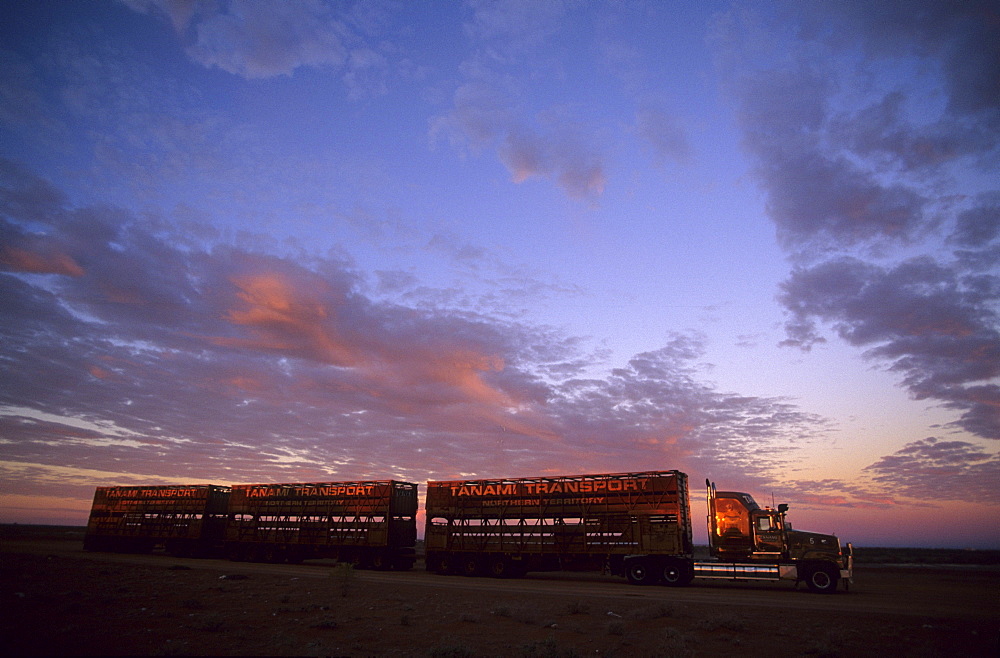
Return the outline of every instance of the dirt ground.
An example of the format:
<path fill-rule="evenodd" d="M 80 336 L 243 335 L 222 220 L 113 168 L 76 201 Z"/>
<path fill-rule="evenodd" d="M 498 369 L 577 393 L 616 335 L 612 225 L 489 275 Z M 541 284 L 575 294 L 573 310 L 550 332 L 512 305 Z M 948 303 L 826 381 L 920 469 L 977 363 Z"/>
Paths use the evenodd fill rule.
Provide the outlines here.
<path fill-rule="evenodd" d="M 438 576 L 419 569 L 407 573 L 359 571 L 334 564 L 274 565 L 83 552 L 79 539 L 4 538 L 0 546 L 0 635 L 6 655 L 294 655 L 317 656 L 705 656 L 744 654 L 748 656 L 1000 656 L 1000 572 L 995 568 L 858 568 L 852 590 L 828 596 L 812 594 L 789 583 L 708 583 L 679 588 L 629 586 L 619 579 L 590 574 L 539 574 L 516 580 Z"/>

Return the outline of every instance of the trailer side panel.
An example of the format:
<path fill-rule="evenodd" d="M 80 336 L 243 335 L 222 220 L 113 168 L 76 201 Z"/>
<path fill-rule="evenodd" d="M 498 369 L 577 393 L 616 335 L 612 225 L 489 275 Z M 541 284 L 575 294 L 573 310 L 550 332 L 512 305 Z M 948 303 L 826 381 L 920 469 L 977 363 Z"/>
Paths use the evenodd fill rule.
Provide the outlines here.
<path fill-rule="evenodd" d="M 410 483 L 387 480 L 371 481 L 234 485 L 230 505 L 230 518 L 226 533 L 227 548 L 235 559 L 301 559 L 326 557 L 356 561 L 372 560 L 379 565 L 400 555 L 411 555 L 416 538 L 417 485 Z M 397 561 L 396 567 L 405 566 Z"/>
<path fill-rule="evenodd" d="M 691 529 L 686 475 L 677 471 L 647 472 L 508 479 L 427 482 L 426 548 L 431 559 L 457 555 L 507 554 L 524 557 L 549 557 L 556 561 L 633 554 L 688 555 L 691 551 Z"/>
<path fill-rule="evenodd" d="M 206 550 L 223 538 L 230 487 L 211 485 L 179 485 L 175 486 L 97 487 L 84 541 L 85 550 L 136 551 L 148 551 L 157 546 L 176 547 L 179 552 Z"/>

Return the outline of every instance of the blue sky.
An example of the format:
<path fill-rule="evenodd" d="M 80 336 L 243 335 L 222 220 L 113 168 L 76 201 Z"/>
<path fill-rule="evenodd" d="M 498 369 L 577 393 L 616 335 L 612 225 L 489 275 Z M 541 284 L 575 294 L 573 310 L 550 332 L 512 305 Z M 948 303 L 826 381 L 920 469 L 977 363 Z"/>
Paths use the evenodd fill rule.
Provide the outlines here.
<path fill-rule="evenodd" d="M 723 486 L 790 503 L 796 524 L 867 545 L 998 546 L 996 533 L 978 523 L 1000 505 L 1000 331 L 1000 196 L 996 183 L 1000 126 L 1000 14 L 992 3 L 384 2 L 128 1 L 7 3 L 0 11 L 0 332 L 0 521 L 81 523 L 96 485 L 320 481 L 392 477 L 411 481 L 677 468 Z M 931 538 L 924 529 L 944 516 L 949 526 Z"/>

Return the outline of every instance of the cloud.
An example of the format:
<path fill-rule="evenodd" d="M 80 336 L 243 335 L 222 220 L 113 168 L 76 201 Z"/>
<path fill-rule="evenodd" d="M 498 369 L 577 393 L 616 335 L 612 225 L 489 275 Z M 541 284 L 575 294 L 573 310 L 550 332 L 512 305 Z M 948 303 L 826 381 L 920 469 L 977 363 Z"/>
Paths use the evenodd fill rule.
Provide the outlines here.
<path fill-rule="evenodd" d="M 385 93 L 386 58 L 365 43 L 362 32 L 366 20 L 377 20 L 377 9 L 367 16 L 360 16 L 341 5 L 320 0 L 291 0 L 274 4 L 227 1 L 215 3 L 163 0 L 121 0 L 125 5 L 138 12 L 165 16 L 184 43 L 186 52 L 192 60 L 208 68 L 214 67 L 249 80 L 293 75 L 298 68 L 311 67 L 344 70 L 343 77 L 353 100 Z"/>
<path fill-rule="evenodd" d="M 62 253 L 79 265 L 80 272 L 24 267 L 25 260 L 8 260 L 0 276 L 0 356 L 5 362 L 5 384 L 0 395 L 5 461 L 51 469 L 74 467 L 109 473 L 157 473 L 179 480 L 253 481 L 395 476 L 419 480 L 470 473 L 502 475 L 560 470 L 568 459 L 588 470 L 704 467 L 745 483 L 782 464 L 802 437 L 815 433 L 822 423 L 785 400 L 723 393 L 696 378 L 704 340 L 698 335 L 676 335 L 662 349 L 639 355 L 604 378 L 579 379 L 580 370 L 593 366 L 593 356 L 579 352 L 580 342 L 553 329 L 516 322 L 486 312 L 392 303 L 365 296 L 362 275 L 345 263 L 309 256 L 287 257 L 220 244 L 210 248 L 190 243 L 168 221 L 106 207 L 73 207 L 50 184 L 8 162 L 0 192 L 0 229 L 14 247 L 33 253 Z"/>
<path fill-rule="evenodd" d="M 469 81 L 459 86 L 455 93 L 452 110 L 432 120 L 431 135 L 433 140 L 448 139 L 454 147 L 475 150 L 495 148 L 502 163 L 510 173 L 512 182 L 521 183 L 534 178 L 553 179 L 571 198 L 592 199 L 603 193 L 606 182 L 604 158 L 599 150 L 585 134 L 586 130 L 559 112 L 542 112 L 531 118 L 516 106 L 515 93 L 509 86 L 482 79 Z"/>
<path fill-rule="evenodd" d="M 935 399 L 961 413 L 957 426 L 978 437 L 1000 439 L 1000 336 L 996 306 L 1000 289 L 997 188 L 991 174 L 1000 155 L 1000 86 L 1000 20 L 988 3 L 884 3 L 790 4 L 772 13 L 732 13 L 719 20 L 715 42 L 757 178 L 766 194 L 766 207 L 780 242 L 796 264 L 778 296 L 790 315 L 783 344 L 807 349 L 824 339 L 818 323 L 827 323 L 849 344 L 866 349 L 865 355 L 899 374 L 914 399 Z"/>
<path fill-rule="evenodd" d="M 818 339 L 813 317 L 831 323 L 840 337 L 852 345 L 867 348 L 867 357 L 888 363 L 891 370 L 901 373 L 905 384 L 917 399 L 935 398 L 964 413 L 957 424 L 967 431 L 988 438 L 1000 439 L 1000 387 L 990 382 L 1000 375 L 1000 333 L 994 304 L 1000 299 L 1000 282 L 994 277 L 963 276 L 927 257 L 913 258 L 888 269 L 847 256 L 808 268 L 797 268 L 782 286 L 781 302 L 792 312 L 787 343 L 808 347 Z"/>
<path fill-rule="evenodd" d="M 984 154 L 997 145 L 998 136 L 987 122 L 954 121 L 944 117 L 927 123 L 915 124 L 908 119 L 915 103 L 901 91 L 893 90 L 886 93 L 882 99 L 851 113 L 846 112 L 831 119 L 830 129 L 836 141 L 843 144 L 853 152 L 877 161 L 880 167 L 897 171 L 921 173 L 963 157 Z"/>
<path fill-rule="evenodd" d="M 636 121 L 639 136 L 650 144 L 658 158 L 662 161 L 670 159 L 680 162 L 686 162 L 691 156 L 692 150 L 685 133 L 680 127 L 675 117 L 661 109 L 652 107 L 645 107 L 638 112 Z"/>
<path fill-rule="evenodd" d="M 1000 456 L 988 453 L 980 447 L 965 441 L 946 441 L 935 438 L 928 438 L 910 443 L 895 453 L 882 458 L 864 470 L 871 475 L 874 481 L 887 487 L 896 494 L 929 501 L 962 500 L 972 503 L 1000 504 L 1000 490 L 995 486 L 1000 477 Z"/>
<path fill-rule="evenodd" d="M 346 31 L 333 10 L 323 3 L 306 0 L 275 5 L 235 2 L 222 5 L 219 11 L 197 17 L 193 27 L 195 39 L 187 48 L 188 55 L 207 67 L 217 67 L 225 71 L 248 78 L 264 78 L 291 74 L 300 66 L 324 66 L 339 68 L 345 62 L 347 55 L 344 43 Z"/>
<path fill-rule="evenodd" d="M 843 152 L 828 148 L 826 138 L 829 131 L 827 108 L 833 88 L 829 73 L 811 65 L 801 64 L 787 70 L 754 73 L 741 83 L 739 94 L 741 105 L 740 117 L 746 146 L 757 158 L 756 174 L 768 193 L 767 210 L 778 229 L 778 238 L 788 250 L 826 249 L 830 245 L 853 246 L 871 241 L 910 241 L 917 237 L 925 222 L 927 200 L 914 188 L 898 183 L 885 183 L 872 171 L 857 164 Z"/>
<path fill-rule="evenodd" d="M 549 61 L 542 47 L 565 28 L 566 3 L 557 2 L 519 2 L 470 2 L 471 14 L 464 28 L 477 49 L 460 66 L 463 78 L 456 88 L 450 108 L 431 120 L 430 135 L 433 142 L 446 138 L 454 148 L 471 150 L 494 149 L 515 183 L 523 183 L 532 179 L 551 179 L 571 198 L 594 200 L 602 195 L 606 184 L 605 158 L 593 136 L 596 131 L 576 117 L 583 113 L 571 108 L 546 105 L 541 99 L 548 94 L 530 87 L 540 70 L 562 67 L 559 63 Z"/>
<path fill-rule="evenodd" d="M 981 203 L 962 212 L 958 215 L 955 229 L 951 237 L 953 242 L 962 248 L 975 249 L 983 249 L 1000 243 L 1000 194 L 984 195 Z"/>
<path fill-rule="evenodd" d="M 488 0 L 472 0 L 466 4 L 472 12 L 464 26 L 466 34 L 481 44 L 488 58 L 492 61 L 503 63 L 513 63 L 535 54 L 553 34 L 561 28 L 567 12 L 571 10 L 570 4 L 562 0 L 541 3 L 530 0 L 513 0 L 501 3 Z"/>
<path fill-rule="evenodd" d="M 343 79 L 349 91 L 348 98 L 355 101 L 384 95 L 388 93 L 387 77 L 388 61 L 383 55 L 370 48 L 356 48 L 351 51 L 347 63 L 347 69 L 343 75 Z"/>
<path fill-rule="evenodd" d="M 999 14 L 995 4 L 987 0 L 974 0 L 957 4 L 945 4 L 929 0 L 893 0 L 879 3 L 793 4 L 793 10 L 802 20 L 803 34 L 807 36 L 825 35 L 828 40 L 850 47 L 852 39 L 846 35 L 856 36 L 870 58 L 895 58 L 913 56 L 933 60 L 939 69 L 947 97 L 947 110 L 954 115 L 967 115 L 985 112 L 995 120 L 1000 102 L 1000 44 L 997 39 Z"/>

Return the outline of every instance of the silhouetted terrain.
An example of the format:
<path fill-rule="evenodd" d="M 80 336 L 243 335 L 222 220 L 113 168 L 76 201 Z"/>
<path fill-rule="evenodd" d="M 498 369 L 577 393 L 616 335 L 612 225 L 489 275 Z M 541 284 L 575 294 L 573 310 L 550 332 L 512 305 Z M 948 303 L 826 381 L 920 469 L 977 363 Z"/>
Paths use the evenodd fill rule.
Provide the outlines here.
<path fill-rule="evenodd" d="M 872 559 L 925 564 L 923 568 L 859 565 L 852 590 L 825 597 L 787 583 L 703 583 L 684 588 L 628 586 L 622 579 L 594 574 L 534 574 L 514 580 L 436 576 L 418 568 L 410 572 L 361 571 L 328 562 L 282 565 L 175 558 L 164 554 L 140 555 L 83 552 L 81 527 L 5 526 L 0 535 L 0 629 L 7 655 L 327 655 L 350 656 L 698 656 L 702 655 L 835 656 L 904 655 L 939 656 L 996 656 L 1000 634 L 1000 569 L 995 567 L 996 552 L 871 549 Z M 987 566 L 941 567 L 926 562 L 977 555 Z"/>

